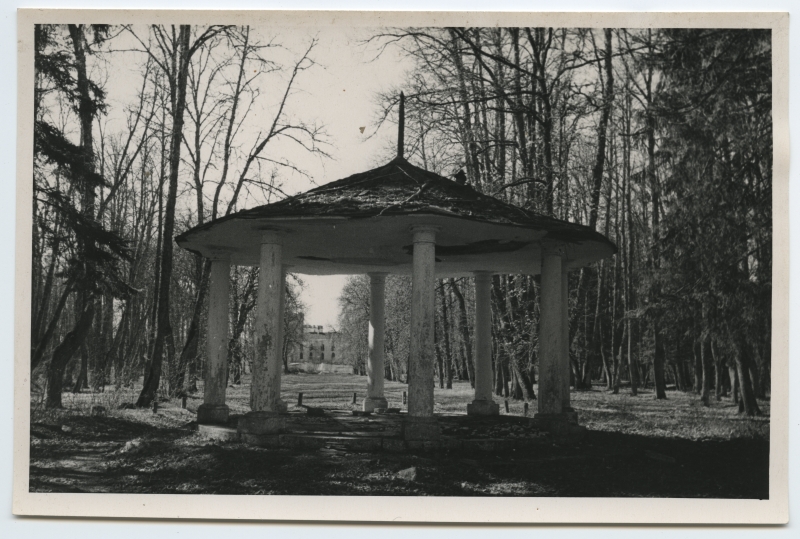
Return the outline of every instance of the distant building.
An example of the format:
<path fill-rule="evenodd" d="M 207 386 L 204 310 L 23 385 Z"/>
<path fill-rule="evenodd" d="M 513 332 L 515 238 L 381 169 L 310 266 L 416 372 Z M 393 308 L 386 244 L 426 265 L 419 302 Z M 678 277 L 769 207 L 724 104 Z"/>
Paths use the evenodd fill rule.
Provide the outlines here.
<path fill-rule="evenodd" d="M 351 362 L 342 355 L 341 336 L 336 330 L 325 331 L 323 326 L 304 325 L 301 343 L 294 346 L 289 355 L 290 368 L 307 372 L 331 372 L 352 373 Z"/>

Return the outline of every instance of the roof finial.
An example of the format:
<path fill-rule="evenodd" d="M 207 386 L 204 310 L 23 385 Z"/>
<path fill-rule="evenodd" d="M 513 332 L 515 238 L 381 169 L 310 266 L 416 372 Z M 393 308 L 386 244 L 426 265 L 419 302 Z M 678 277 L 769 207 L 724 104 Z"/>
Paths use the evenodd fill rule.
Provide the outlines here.
<path fill-rule="evenodd" d="M 402 158 L 404 157 L 404 113 L 405 115 L 404 104 L 405 99 L 404 94 L 401 90 L 400 96 L 399 113 L 398 133 L 397 148 L 397 157 Z"/>

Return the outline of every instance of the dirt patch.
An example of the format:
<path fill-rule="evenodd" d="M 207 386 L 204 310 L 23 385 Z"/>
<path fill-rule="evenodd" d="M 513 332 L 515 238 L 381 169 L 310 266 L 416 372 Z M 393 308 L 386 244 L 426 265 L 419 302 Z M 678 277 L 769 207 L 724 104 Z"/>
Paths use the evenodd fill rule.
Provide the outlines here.
<path fill-rule="evenodd" d="M 31 492 L 206 493 L 235 494 L 493 496 L 632 496 L 738 498 L 764 498 L 768 496 L 769 445 L 763 440 L 697 441 L 659 438 L 589 430 L 583 443 L 572 446 L 544 445 L 528 451 L 501 451 L 494 455 L 447 451 L 417 454 L 353 453 L 330 447 L 314 451 L 259 448 L 237 443 L 215 443 L 202 438 L 189 425 L 173 428 L 143 424 L 122 418 L 83 418 L 64 416 L 63 421 L 74 427 L 67 433 L 53 425 L 32 424 L 31 455 Z M 397 473 L 411 468 L 415 472 Z"/>

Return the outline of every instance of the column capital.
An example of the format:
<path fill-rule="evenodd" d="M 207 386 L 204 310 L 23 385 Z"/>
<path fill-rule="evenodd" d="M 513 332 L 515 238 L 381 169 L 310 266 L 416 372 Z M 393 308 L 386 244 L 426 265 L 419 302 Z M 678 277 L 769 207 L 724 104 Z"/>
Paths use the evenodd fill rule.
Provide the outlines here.
<path fill-rule="evenodd" d="M 284 228 L 264 226 L 266 227 L 259 227 L 261 244 L 276 244 L 281 245 L 285 237 L 290 231 Z"/>
<path fill-rule="evenodd" d="M 491 280 L 492 277 L 494 273 L 490 271 L 484 270 L 479 270 L 477 271 L 472 271 L 473 275 L 476 280 Z"/>
<path fill-rule="evenodd" d="M 563 243 L 557 242 L 548 242 L 544 241 L 541 245 L 542 256 L 557 256 L 566 259 L 567 253 L 566 247 Z"/>
<path fill-rule="evenodd" d="M 409 228 L 413 235 L 413 243 L 435 243 L 436 235 L 441 228 L 441 227 L 430 225 L 413 225 Z"/>
<path fill-rule="evenodd" d="M 224 250 L 215 250 L 217 249 L 208 251 L 208 256 L 205 257 L 212 262 L 226 262 L 230 264 L 231 256 L 231 252 Z"/>
<path fill-rule="evenodd" d="M 369 277 L 371 281 L 385 281 L 386 278 L 389 273 L 387 272 L 368 272 L 367 274 Z"/>

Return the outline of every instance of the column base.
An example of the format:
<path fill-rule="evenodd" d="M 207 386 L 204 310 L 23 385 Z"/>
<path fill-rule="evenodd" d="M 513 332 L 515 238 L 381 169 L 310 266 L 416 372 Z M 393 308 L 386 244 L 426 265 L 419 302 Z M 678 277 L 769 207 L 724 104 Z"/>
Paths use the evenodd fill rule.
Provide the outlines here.
<path fill-rule="evenodd" d="M 229 407 L 224 404 L 208 404 L 204 403 L 199 406 L 197 412 L 197 424 L 223 424 L 227 422 L 229 415 Z"/>
<path fill-rule="evenodd" d="M 499 404 L 491 400 L 474 400 L 473 402 L 467 404 L 467 415 L 474 416 L 490 416 L 499 415 Z"/>
<path fill-rule="evenodd" d="M 436 417 L 408 416 L 402 424 L 401 435 L 407 441 L 434 441 L 439 439 L 440 435 L 440 428 Z"/>
<path fill-rule="evenodd" d="M 287 413 L 288 411 L 288 405 L 285 401 L 281 400 L 280 400 L 274 405 L 275 411 L 275 412 L 282 413 Z"/>
<path fill-rule="evenodd" d="M 277 412 L 263 411 L 257 411 L 255 412 L 250 412 L 240 417 L 238 423 L 238 432 L 248 434 L 275 434 L 285 431 L 285 417 Z"/>
<path fill-rule="evenodd" d="M 388 408 L 388 403 L 386 398 L 382 397 L 368 397 L 363 400 L 362 410 L 366 412 L 372 412 L 376 409 L 381 408 Z"/>

